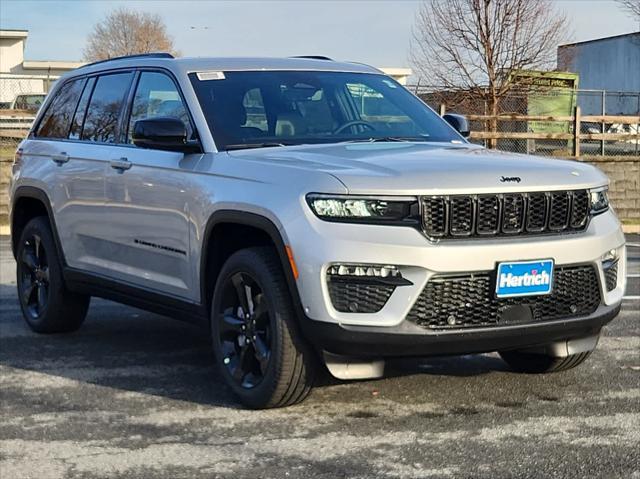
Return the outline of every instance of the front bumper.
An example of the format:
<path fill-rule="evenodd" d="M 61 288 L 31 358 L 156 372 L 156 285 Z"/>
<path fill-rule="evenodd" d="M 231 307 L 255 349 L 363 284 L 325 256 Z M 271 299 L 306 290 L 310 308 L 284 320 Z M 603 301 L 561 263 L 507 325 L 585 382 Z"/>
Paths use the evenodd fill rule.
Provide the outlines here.
<path fill-rule="evenodd" d="M 342 326 L 365 326 L 377 328 L 395 328 L 401 326 L 429 280 L 437 275 L 451 275 L 493 271 L 499 262 L 534 260 L 551 257 L 557 266 L 583 264 L 590 264 L 596 267 L 603 306 L 614 306 L 621 301 L 625 287 L 626 259 L 623 245 L 625 240 L 618 220 L 612 210 L 594 217 L 586 231 L 572 234 L 460 240 L 431 242 L 420 232 L 412 228 L 323 222 L 307 208 L 303 216 L 288 225 L 287 234 L 300 273 L 297 284 L 305 315 L 312 320 Z M 411 285 L 396 288 L 380 311 L 370 313 L 339 312 L 332 303 L 326 278 L 327 268 L 336 263 L 386 264 L 396 266 Z M 617 286 L 608 292 L 601 259 L 603 254 L 613 249 L 620 253 Z"/>
<path fill-rule="evenodd" d="M 434 331 L 424 329 L 408 321 L 403 321 L 394 327 L 351 326 L 311 320 L 307 318 L 301 322 L 304 335 L 317 349 L 338 355 L 362 358 L 380 358 L 398 356 L 434 356 L 482 353 L 501 350 L 530 348 L 545 345 L 558 341 L 577 339 L 597 335 L 602 327 L 613 319 L 620 312 L 620 304 L 610 306 L 601 305 L 592 315 L 566 320 L 545 321 L 520 325 L 479 328 L 460 330 Z"/>

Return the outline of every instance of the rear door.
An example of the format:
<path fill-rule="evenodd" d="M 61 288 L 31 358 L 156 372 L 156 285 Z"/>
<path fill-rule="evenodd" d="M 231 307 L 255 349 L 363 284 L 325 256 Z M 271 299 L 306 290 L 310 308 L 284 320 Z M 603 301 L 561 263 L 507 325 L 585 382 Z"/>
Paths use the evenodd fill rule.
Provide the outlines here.
<path fill-rule="evenodd" d="M 107 204 L 106 209 L 110 227 L 104 238 L 111 244 L 114 261 L 123 263 L 112 272 L 116 278 L 134 285 L 187 299 L 197 300 L 200 292 L 193 286 L 193 272 L 189 239 L 190 217 L 190 200 L 197 189 L 191 172 L 200 158 L 200 154 L 187 155 L 177 152 L 138 148 L 131 142 L 131 131 L 136 120 L 155 117 L 174 117 L 183 121 L 191 138 L 194 131 L 191 120 L 179 89 L 171 76 L 163 71 L 139 71 L 134 94 L 130 100 L 130 114 L 125 123 L 126 132 L 123 136 L 123 145 L 119 145 L 112 151 L 112 162 L 107 174 L 106 187 Z"/>
<path fill-rule="evenodd" d="M 34 132 L 33 139 L 28 146 L 28 154 L 39 160 L 32 165 L 38 165 L 40 171 L 32 175 L 41 179 L 48 192 L 58 232 L 66 261 L 70 266 L 79 267 L 87 266 L 83 261 L 84 254 L 83 249 L 79 247 L 79 235 L 94 234 L 98 216 L 102 214 L 105 200 L 104 191 L 104 166 L 90 160 L 86 145 L 69 139 L 76 128 L 77 112 L 85 109 L 94 84 L 95 79 L 79 78 L 65 82 L 56 92 Z"/>

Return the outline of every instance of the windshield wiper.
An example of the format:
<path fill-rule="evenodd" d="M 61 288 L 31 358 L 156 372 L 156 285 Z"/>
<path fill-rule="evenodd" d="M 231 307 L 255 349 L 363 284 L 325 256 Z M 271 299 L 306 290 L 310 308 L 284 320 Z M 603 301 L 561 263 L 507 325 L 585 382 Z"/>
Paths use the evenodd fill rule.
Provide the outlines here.
<path fill-rule="evenodd" d="M 347 143 L 362 143 L 385 142 L 414 142 L 429 141 L 424 137 L 400 137 L 389 136 L 385 137 L 376 137 L 348 140 Z"/>
<path fill-rule="evenodd" d="M 229 151 L 230 150 L 237 150 L 258 148 L 275 147 L 279 147 L 288 146 L 284 144 L 276 142 L 264 142 L 260 143 L 246 143 L 230 144 L 225 146 L 225 150 Z"/>

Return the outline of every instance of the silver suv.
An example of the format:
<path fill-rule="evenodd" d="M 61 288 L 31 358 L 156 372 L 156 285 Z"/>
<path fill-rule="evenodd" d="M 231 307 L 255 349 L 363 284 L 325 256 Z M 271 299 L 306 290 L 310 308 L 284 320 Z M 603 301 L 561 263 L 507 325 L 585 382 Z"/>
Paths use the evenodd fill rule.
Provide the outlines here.
<path fill-rule="evenodd" d="M 11 187 L 13 251 L 17 259 L 18 291 L 24 317 L 34 331 L 48 333 L 76 330 L 84 320 L 91 296 L 103 297 L 204 325 L 211 336 L 215 358 L 226 381 L 245 405 L 256 408 L 292 405 L 306 397 L 322 362 L 339 379 L 381 377 L 388 357 L 450 355 L 497 351 L 515 371 L 538 373 L 564 370 L 582 363 L 596 346 L 601 328 L 618 314 L 625 285 L 626 260 L 622 227 L 607 202 L 607 178 L 597 169 L 582 163 L 494 152 L 466 142 L 466 119 L 453 115 L 443 119 L 395 81 L 372 67 L 320 58 L 259 59 L 175 59 L 165 54 L 149 54 L 105 61 L 80 68 L 60 80 L 42 108 L 29 135 L 17 149 Z"/>

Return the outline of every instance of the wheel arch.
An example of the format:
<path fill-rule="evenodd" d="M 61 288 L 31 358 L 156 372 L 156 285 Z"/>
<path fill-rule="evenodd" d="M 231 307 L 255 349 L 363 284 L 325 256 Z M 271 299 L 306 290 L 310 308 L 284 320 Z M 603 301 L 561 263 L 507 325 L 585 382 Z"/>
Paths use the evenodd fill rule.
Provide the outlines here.
<path fill-rule="evenodd" d="M 64 265 L 65 263 L 63 252 L 57 230 L 50 200 L 46 193 L 41 189 L 31 186 L 21 186 L 17 188 L 12 196 L 10 224 L 11 228 L 11 241 L 12 253 L 16 258 L 17 244 L 23 229 L 30 220 L 37 216 L 46 216 L 50 224 L 59 257 Z"/>
<path fill-rule="evenodd" d="M 224 259 L 229 256 L 224 256 L 225 252 L 232 253 L 248 246 L 264 245 L 266 240 L 274 247 L 278 255 L 285 277 L 288 289 L 299 317 L 303 310 L 295 278 L 291 266 L 286 248 L 286 244 L 277 226 L 268 218 L 259 214 L 236 210 L 218 210 L 211 215 L 204 231 L 200 259 L 200 286 L 201 302 L 208 313 L 210 310 L 213 290 Z M 216 244 L 216 237 L 220 238 L 220 234 L 232 228 L 236 228 L 241 231 L 258 233 L 258 237 L 253 239 L 245 246 L 241 244 L 234 244 L 231 250 L 219 250 L 220 243 Z"/>

